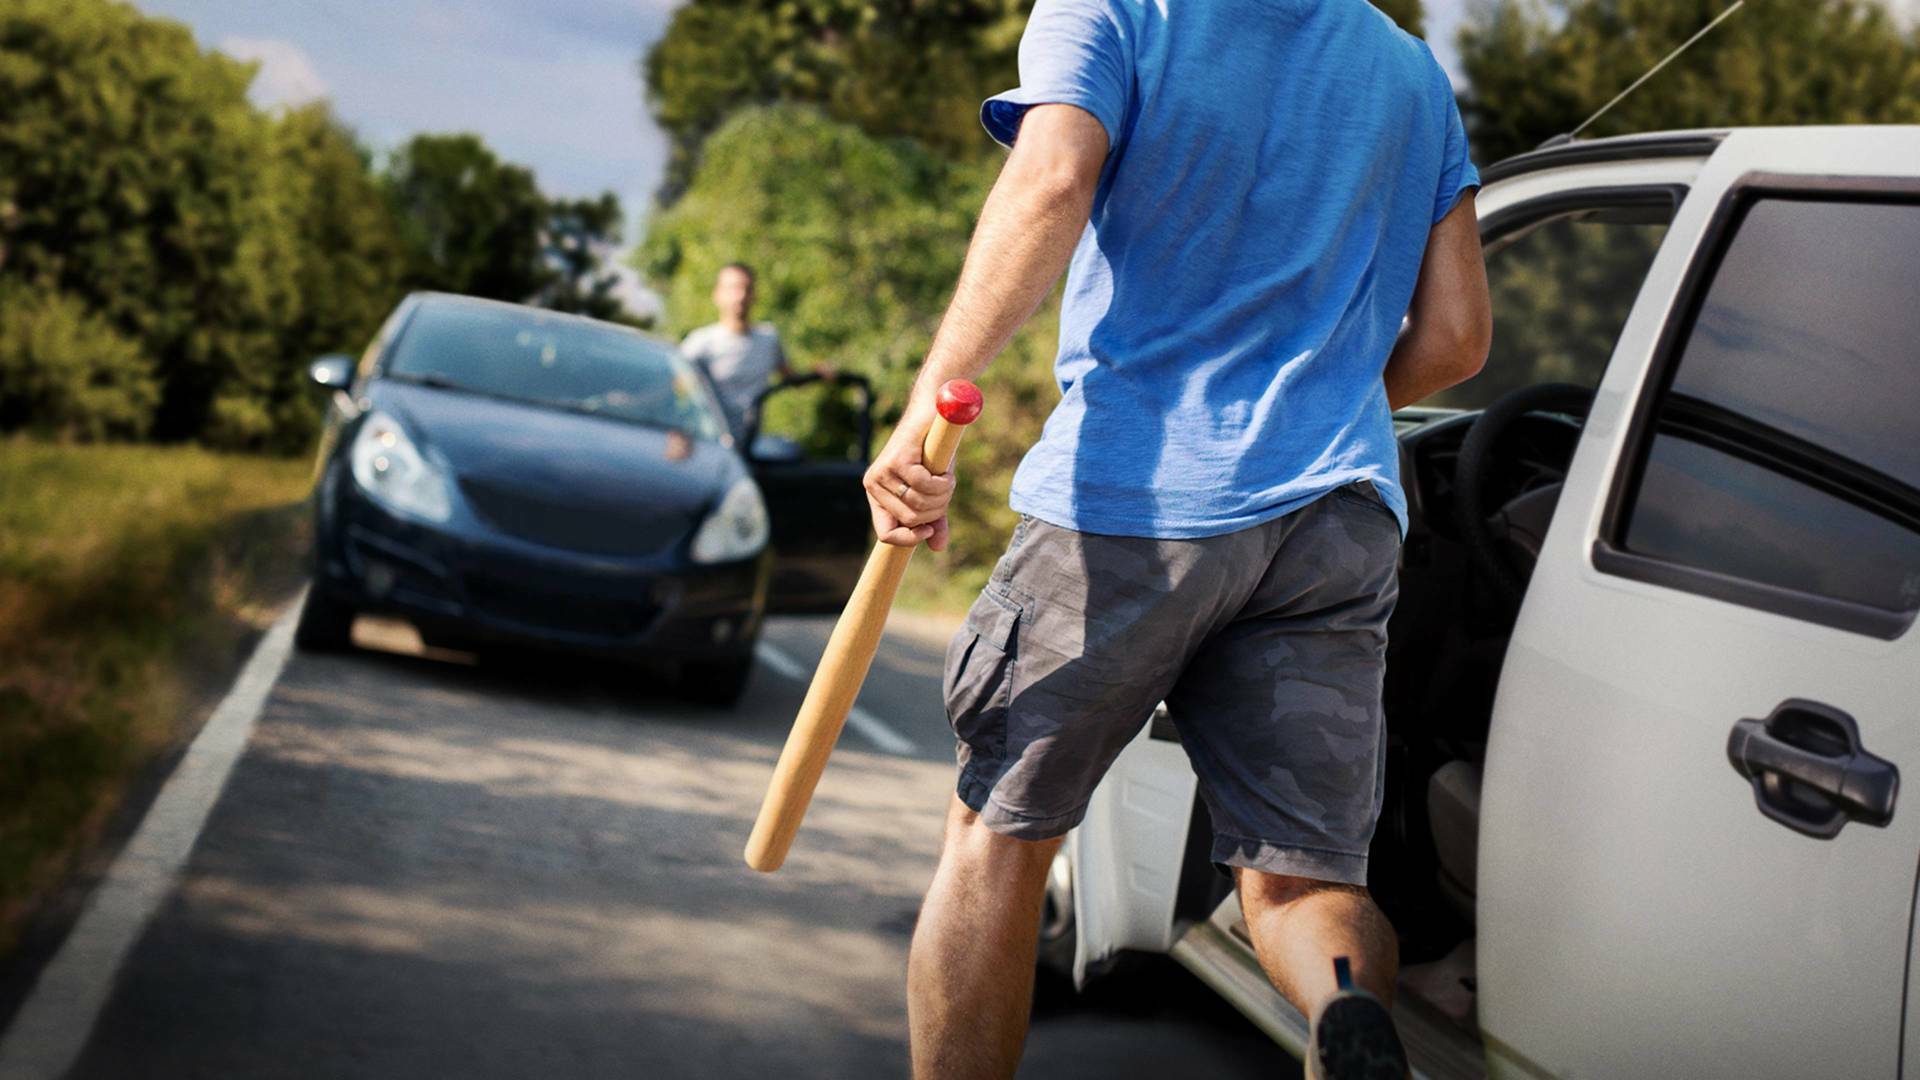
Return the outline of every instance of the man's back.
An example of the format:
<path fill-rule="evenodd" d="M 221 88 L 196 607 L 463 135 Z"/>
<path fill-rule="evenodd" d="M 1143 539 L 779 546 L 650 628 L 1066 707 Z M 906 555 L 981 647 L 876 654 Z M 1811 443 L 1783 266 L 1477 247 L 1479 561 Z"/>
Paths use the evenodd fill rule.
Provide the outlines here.
<path fill-rule="evenodd" d="M 1404 515 L 1390 415 L 1380 375 L 1413 292 L 1430 229 L 1475 182 L 1450 85 L 1428 49 L 1363 0 L 1243 0 L 1201 3 L 1159 0 L 1042 0 L 1022 45 L 1022 88 L 988 101 L 982 115 L 994 136 L 1010 142 L 1027 105 L 1078 104 L 1106 126 L 1112 151 L 1068 280 L 1057 371 L 1064 399 L 1014 481 L 1014 508 L 1080 531 L 1163 537 L 1213 536 L 1272 519 L 1354 479 L 1371 479 L 1397 514 Z"/>

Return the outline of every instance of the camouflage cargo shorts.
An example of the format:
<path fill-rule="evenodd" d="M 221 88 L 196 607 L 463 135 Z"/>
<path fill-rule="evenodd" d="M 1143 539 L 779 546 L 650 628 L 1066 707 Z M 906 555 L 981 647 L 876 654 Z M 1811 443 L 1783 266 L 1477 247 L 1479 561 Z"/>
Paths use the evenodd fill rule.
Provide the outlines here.
<path fill-rule="evenodd" d="M 1388 619 L 1397 597 L 1398 522 L 1365 481 L 1344 486 L 1280 518 L 1239 532 L 1187 541 L 1084 534 L 1026 517 L 947 651 L 944 684 L 948 718 L 958 738 L 958 795 L 994 831 L 1025 839 L 1058 837 L 1080 821 L 1099 780 L 1164 699 L 1194 768 L 1215 830 L 1212 857 L 1217 864 L 1364 885 L 1368 848 L 1380 810 L 1385 756 L 1382 693 Z"/>

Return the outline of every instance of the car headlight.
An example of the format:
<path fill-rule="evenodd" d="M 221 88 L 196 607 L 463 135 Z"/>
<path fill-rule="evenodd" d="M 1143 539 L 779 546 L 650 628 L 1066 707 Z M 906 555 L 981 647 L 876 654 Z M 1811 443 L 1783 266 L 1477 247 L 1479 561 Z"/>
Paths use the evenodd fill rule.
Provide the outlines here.
<path fill-rule="evenodd" d="M 743 559 L 758 553 L 768 541 L 770 529 L 767 511 L 761 494 L 751 478 L 743 477 L 729 489 L 716 508 L 700 526 L 693 538 L 691 556 L 695 562 L 714 563 Z"/>
<path fill-rule="evenodd" d="M 451 514 L 451 501 L 446 482 L 441 472 L 425 460 L 395 419 L 376 410 L 362 423 L 350 450 L 351 471 L 358 485 L 372 497 L 390 508 L 433 521 L 445 521 Z"/>

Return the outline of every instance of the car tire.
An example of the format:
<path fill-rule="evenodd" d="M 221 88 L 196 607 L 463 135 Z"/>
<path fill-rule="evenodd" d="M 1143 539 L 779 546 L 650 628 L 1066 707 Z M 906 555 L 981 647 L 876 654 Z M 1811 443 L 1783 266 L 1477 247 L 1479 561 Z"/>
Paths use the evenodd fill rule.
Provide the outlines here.
<path fill-rule="evenodd" d="M 749 654 L 716 661 L 689 662 L 683 665 L 679 685 L 684 696 L 701 703 L 728 708 L 736 704 L 744 693 L 750 680 L 754 665 L 753 655 Z"/>
<path fill-rule="evenodd" d="M 324 585 L 316 581 L 310 588 L 303 605 L 295 631 L 295 644 L 300 650 L 312 652 L 329 652 L 346 650 L 351 644 L 351 631 L 356 613 L 352 608 L 340 603 Z"/>

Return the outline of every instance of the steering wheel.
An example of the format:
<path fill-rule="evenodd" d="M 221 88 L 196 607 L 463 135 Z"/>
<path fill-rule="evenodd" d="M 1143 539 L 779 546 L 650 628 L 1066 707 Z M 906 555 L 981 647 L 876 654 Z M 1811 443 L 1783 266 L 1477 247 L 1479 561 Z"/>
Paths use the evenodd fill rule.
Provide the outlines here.
<path fill-rule="evenodd" d="M 1572 384 L 1550 383 L 1524 387 L 1505 395 L 1477 416 L 1461 445 L 1455 464 L 1454 506 L 1458 528 L 1471 556 L 1502 597 L 1516 607 L 1523 596 L 1563 484 L 1558 481 L 1522 492 L 1491 513 L 1484 504 L 1488 482 L 1495 464 L 1493 452 L 1503 436 L 1523 415 L 1540 412 L 1570 414 L 1584 419 L 1593 401 L 1593 390 Z"/>

